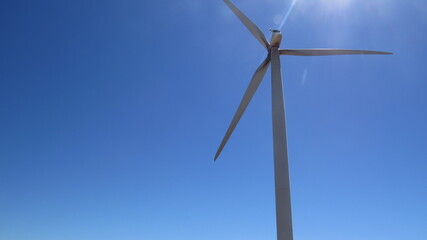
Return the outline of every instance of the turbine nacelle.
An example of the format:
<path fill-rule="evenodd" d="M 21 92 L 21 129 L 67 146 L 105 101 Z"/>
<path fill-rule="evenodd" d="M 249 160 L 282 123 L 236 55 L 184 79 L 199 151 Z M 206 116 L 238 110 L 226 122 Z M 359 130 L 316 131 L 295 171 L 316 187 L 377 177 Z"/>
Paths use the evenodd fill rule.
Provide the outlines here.
<path fill-rule="evenodd" d="M 279 48 L 282 38 L 282 34 L 280 30 L 274 30 L 270 29 L 270 30 L 272 33 L 270 44 L 270 49 L 273 48 Z"/>

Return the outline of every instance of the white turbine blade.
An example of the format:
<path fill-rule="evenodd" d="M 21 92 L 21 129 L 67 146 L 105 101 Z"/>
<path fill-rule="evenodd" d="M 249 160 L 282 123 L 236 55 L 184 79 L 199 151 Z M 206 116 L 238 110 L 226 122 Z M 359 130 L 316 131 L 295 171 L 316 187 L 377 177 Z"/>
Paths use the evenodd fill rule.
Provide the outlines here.
<path fill-rule="evenodd" d="M 284 55 L 305 56 L 316 56 L 337 55 L 345 55 L 366 54 L 372 54 L 385 55 L 389 55 L 393 53 L 387 52 L 375 51 L 363 50 L 359 50 L 337 49 L 282 49 L 280 50 L 279 51 L 280 55 Z"/>
<path fill-rule="evenodd" d="M 224 0 L 224 1 L 230 8 L 245 26 L 266 49 L 269 49 L 269 43 L 265 36 L 259 28 L 247 17 L 232 3 L 228 0 Z"/>
<path fill-rule="evenodd" d="M 254 74 L 250 83 L 241 101 L 239 106 L 225 135 L 216 153 L 214 160 L 216 160 L 220 154 L 232 133 L 251 100 L 255 93 L 265 74 L 270 64 L 270 55 L 268 55 L 266 59 L 263 61 Z"/>

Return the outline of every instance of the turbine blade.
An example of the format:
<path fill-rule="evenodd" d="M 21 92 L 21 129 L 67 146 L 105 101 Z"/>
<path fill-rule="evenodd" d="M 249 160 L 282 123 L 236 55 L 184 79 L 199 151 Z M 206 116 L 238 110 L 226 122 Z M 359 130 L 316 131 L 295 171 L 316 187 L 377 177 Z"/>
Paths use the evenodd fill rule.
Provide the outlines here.
<path fill-rule="evenodd" d="M 259 28 L 247 17 L 232 3 L 228 0 L 224 0 L 224 1 L 235 14 L 246 27 L 255 37 L 268 51 L 269 48 L 269 43 L 265 36 Z"/>
<path fill-rule="evenodd" d="M 250 83 L 245 93 L 235 114 L 219 147 L 216 153 L 214 160 L 216 160 L 220 154 L 232 133 L 251 100 L 255 93 L 265 74 L 270 64 L 270 55 L 268 55 L 266 59 L 263 61 L 254 74 Z"/>
<path fill-rule="evenodd" d="M 284 55 L 305 56 L 316 56 L 337 55 L 344 55 L 365 54 L 372 54 L 387 55 L 392 54 L 394 53 L 377 51 L 362 50 L 358 50 L 338 49 L 280 49 L 279 51 L 280 55 Z"/>

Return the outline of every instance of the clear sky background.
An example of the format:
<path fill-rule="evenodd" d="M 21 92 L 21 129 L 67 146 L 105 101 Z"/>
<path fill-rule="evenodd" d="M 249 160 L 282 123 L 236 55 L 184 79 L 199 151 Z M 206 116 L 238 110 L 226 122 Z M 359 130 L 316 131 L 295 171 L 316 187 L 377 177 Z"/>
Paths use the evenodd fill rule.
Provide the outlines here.
<path fill-rule="evenodd" d="M 118 1 L 36 1 L 2 0 L 0 8 L 0 240 L 111 240 L 122 239 L 167 240 L 210 239 L 235 240 L 275 239 L 275 223 L 270 86 L 270 71 L 266 77 L 217 162 L 212 159 L 253 73 L 265 56 L 265 51 L 221 0 L 138 1 L 134 0 Z M 284 21 L 282 48 L 342 48 L 390 51 L 396 53 L 391 56 L 282 57 L 287 119 L 295 240 L 426 240 L 427 235 L 427 3 L 423 0 L 297 0 L 287 19 L 283 21 L 292 0 L 234 0 L 235 4 L 258 25 L 269 38 L 268 28 L 276 28 Z"/>

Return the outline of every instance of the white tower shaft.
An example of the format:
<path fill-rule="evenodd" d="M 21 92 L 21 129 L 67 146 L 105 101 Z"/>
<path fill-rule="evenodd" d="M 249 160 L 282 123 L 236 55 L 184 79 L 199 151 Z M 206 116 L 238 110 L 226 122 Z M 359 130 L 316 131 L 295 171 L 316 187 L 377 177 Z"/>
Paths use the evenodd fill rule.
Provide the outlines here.
<path fill-rule="evenodd" d="M 293 240 L 291 205 L 290 186 L 288 163 L 287 141 L 285 116 L 284 95 L 283 91 L 282 80 L 279 51 L 277 47 L 271 48 L 271 67 L 272 107 L 273 134 L 274 156 L 275 195 L 276 199 L 276 213 L 277 235 L 277 240 Z"/>

